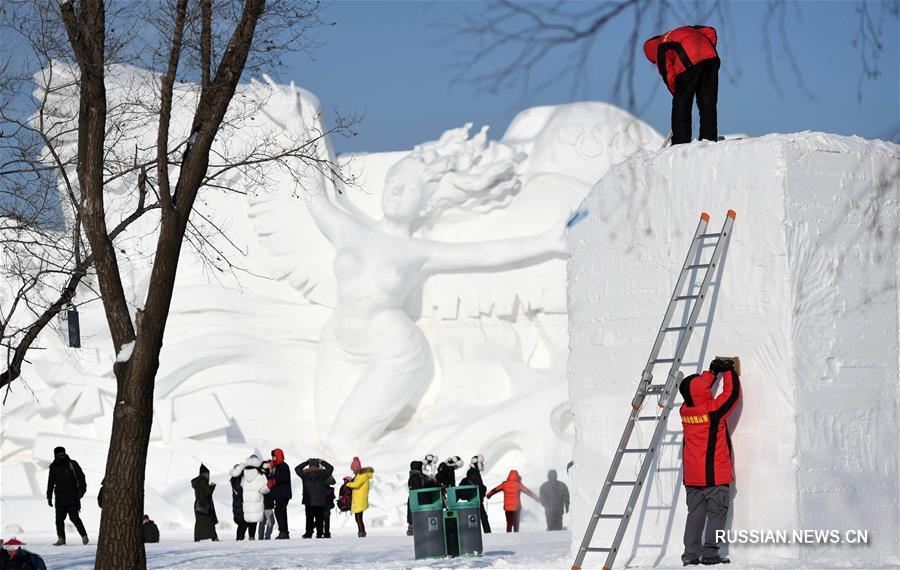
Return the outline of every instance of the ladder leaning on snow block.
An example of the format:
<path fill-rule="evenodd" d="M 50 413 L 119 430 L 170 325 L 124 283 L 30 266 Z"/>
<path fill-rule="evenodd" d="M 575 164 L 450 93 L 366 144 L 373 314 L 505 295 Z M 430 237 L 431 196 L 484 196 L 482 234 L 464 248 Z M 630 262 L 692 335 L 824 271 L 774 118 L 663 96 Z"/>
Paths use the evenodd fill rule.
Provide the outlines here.
<path fill-rule="evenodd" d="M 701 311 L 716 269 L 728 244 L 736 214 L 730 209 L 720 233 L 706 233 L 710 215 L 703 213 L 693 238 L 636 392 L 629 417 L 573 565 L 571 570 L 580 570 L 588 552 L 608 553 L 603 570 L 611 570 L 653 459 L 666 428 L 669 414 L 673 406 L 680 379 L 683 375 L 680 371 L 683 358 Z M 618 528 L 611 544 L 605 547 L 592 547 L 591 542 L 600 519 L 619 520 Z M 628 444 L 637 422 L 656 422 L 651 441 L 648 448 L 629 448 Z M 624 513 L 603 513 L 612 487 L 628 487 L 631 491 Z M 636 480 L 618 480 L 617 475 L 624 454 L 639 454 L 642 458 Z M 670 358 L 659 358 L 659 352 L 668 333 L 679 333 L 674 356 Z M 696 270 L 704 270 L 699 292 L 682 292 L 689 275 Z M 670 326 L 676 307 L 681 303 L 686 303 L 690 310 L 688 321 L 681 326 Z M 640 415 L 647 395 L 658 395 L 659 414 Z M 652 384 L 654 366 L 668 363 L 669 369 L 665 383 Z M 713 246 L 712 256 L 706 261 L 701 261 L 702 250 Z"/>

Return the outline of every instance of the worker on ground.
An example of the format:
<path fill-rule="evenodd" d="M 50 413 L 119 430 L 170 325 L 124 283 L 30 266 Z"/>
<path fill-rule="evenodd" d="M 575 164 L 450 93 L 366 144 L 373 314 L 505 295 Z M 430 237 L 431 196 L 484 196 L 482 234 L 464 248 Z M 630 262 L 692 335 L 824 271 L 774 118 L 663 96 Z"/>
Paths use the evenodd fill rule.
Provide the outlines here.
<path fill-rule="evenodd" d="M 684 401 L 680 409 L 684 436 L 683 469 L 688 511 L 684 535 L 685 550 L 681 558 L 685 566 L 702 564 L 707 565 L 730 563 L 729 559 L 721 557 L 715 531 L 724 529 L 730 501 L 731 484 L 733 480 L 733 454 L 727 419 L 736 408 L 740 395 L 740 382 L 732 360 L 713 359 L 708 371 L 683 378 L 679 388 Z M 722 392 L 714 399 L 712 388 L 720 375 L 723 381 Z"/>
<path fill-rule="evenodd" d="M 700 118 L 699 139 L 713 141 L 718 141 L 717 113 L 718 72 L 721 63 L 716 49 L 717 37 L 716 30 L 708 26 L 683 26 L 647 40 L 644 44 L 644 52 L 648 60 L 657 66 L 661 76 L 673 96 L 671 123 L 672 127 L 672 144 L 689 143 L 692 136 L 691 115 L 695 94 Z"/>

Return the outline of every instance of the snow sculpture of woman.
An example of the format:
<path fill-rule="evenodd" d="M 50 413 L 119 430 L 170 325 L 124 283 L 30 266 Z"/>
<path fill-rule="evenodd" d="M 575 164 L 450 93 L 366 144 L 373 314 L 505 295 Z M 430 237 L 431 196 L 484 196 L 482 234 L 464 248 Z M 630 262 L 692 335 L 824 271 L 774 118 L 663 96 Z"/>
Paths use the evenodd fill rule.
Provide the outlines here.
<path fill-rule="evenodd" d="M 500 207 L 519 190 L 519 182 L 515 174 L 516 154 L 509 146 L 487 141 L 486 128 L 470 140 L 467 127 L 448 131 L 438 140 L 421 145 L 387 172 L 382 203 L 383 217 L 377 221 L 338 206 L 326 191 L 306 192 L 308 207 L 320 231 L 335 247 L 333 268 L 337 285 L 337 300 L 333 314 L 321 333 L 315 378 L 315 411 L 322 441 L 337 455 L 353 455 L 407 418 L 429 385 L 433 371 L 431 352 L 425 336 L 404 310 L 404 301 L 425 276 L 440 272 L 497 268 L 509 264 L 538 260 L 565 253 L 565 219 L 541 233 L 517 238 L 473 243 L 447 243 L 414 238 L 415 231 L 450 208 L 485 209 Z M 267 107 L 287 116 L 269 116 L 295 137 L 310 125 L 309 112 L 293 92 L 271 84 Z"/>

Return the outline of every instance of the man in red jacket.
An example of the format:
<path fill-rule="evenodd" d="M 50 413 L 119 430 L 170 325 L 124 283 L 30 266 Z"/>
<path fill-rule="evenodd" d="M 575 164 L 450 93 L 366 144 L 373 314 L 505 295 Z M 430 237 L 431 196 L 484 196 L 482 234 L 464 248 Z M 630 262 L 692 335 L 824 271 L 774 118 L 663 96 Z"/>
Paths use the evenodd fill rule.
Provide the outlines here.
<path fill-rule="evenodd" d="M 708 371 L 683 378 L 679 388 L 684 400 L 680 410 L 684 436 L 683 461 L 688 512 L 684 536 L 685 549 L 681 559 L 685 565 L 729 563 L 728 559 L 720 556 L 716 535 L 716 530 L 724 530 L 730 499 L 730 484 L 733 480 L 733 461 L 731 441 L 726 420 L 735 409 L 740 396 L 740 382 L 732 360 L 714 359 Z M 723 380 L 723 391 L 714 399 L 712 389 L 720 374 Z"/>
<path fill-rule="evenodd" d="M 672 117 L 672 144 L 688 143 L 692 139 L 691 114 L 695 94 L 700 117 L 700 139 L 714 141 L 718 140 L 717 127 L 717 109 L 718 73 L 720 62 L 716 49 L 717 37 L 716 30 L 708 26 L 684 26 L 647 40 L 644 44 L 644 53 L 650 62 L 657 65 L 660 74 L 673 96 Z"/>

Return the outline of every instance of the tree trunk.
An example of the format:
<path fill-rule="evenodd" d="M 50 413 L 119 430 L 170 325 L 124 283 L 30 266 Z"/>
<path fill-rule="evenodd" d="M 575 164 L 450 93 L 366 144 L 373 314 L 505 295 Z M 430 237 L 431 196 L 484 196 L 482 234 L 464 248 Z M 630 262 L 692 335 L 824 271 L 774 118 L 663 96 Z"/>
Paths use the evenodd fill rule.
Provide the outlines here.
<path fill-rule="evenodd" d="M 144 512 L 144 488 L 147 453 L 153 418 L 153 386 L 158 364 L 158 358 L 139 358 L 133 354 L 114 411 L 112 431 L 107 462 L 104 489 L 104 505 L 101 521 L 95 568 L 99 570 L 144 569 L 146 564 L 142 525 L 142 516 Z"/>
<path fill-rule="evenodd" d="M 207 171 L 211 146 L 220 127 L 245 65 L 257 23 L 265 5 L 265 0 L 247 0 L 241 19 L 223 56 L 215 78 L 202 92 L 191 131 L 196 134 L 194 143 L 186 150 L 174 195 L 164 203 L 158 241 L 144 311 L 137 311 L 135 345 L 128 364 L 117 363 L 115 369 L 120 382 L 114 414 L 106 471 L 104 506 L 95 566 L 96 570 L 146 569 L 146 561 L 141 524 L 144 511 L 144 485 L 149 439 L 153 418 L 153 393 L 185 230 L 195 198 Z M 162 120 L 168 122 L 167 113 L 163 113 Z"/>

